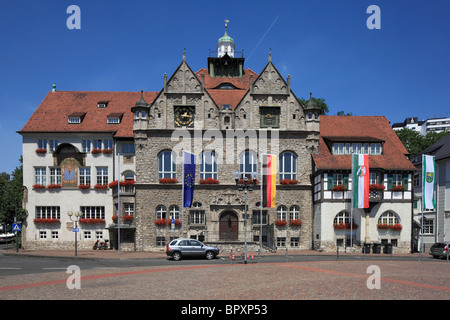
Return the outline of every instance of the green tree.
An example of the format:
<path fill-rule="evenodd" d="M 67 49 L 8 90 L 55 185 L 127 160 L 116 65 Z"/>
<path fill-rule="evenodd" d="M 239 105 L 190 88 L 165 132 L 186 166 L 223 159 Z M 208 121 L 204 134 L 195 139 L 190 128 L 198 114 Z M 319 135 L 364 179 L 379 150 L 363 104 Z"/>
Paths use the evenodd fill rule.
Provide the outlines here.
<path fill-rule="evenodd" d="M 414 155 L 419 153 L 431 145 L 445 136 L 449 131 L 440 132 L 440 133 L 433 132 L 429 132 L 424 136 L 417 131 L 408 128 L 404 128 L 395 132 L 407 150 L 409 154 Z"/>
<path fill-rule="evenodd" d="M 8 175 L 4 173 L 0 174 L 0 220 L 2 223 L 11 224 L 14 220 L 17 212 L 17 221 L 25 221 L 26 215 L 26 211 L 22 209 L 23 190 L 23 173 L 22 156 L 19 160 L 21 165 L 14 170 L 11 174 L 10 179 L 8 179 Z"/>
<path fill-rule="evenodd" d="M 336 115 L 339 116 L 351 116 L 354 114 L 350 113 L 346 113 L 343 111 L 338 111 Z"/>
<path fill-rule="evenodd" d="M 329 111 L 328 105 L 325 103 L 325 99 L 323 98 L 316 98 L 312 97 L 312 99 L 318 106 L 322 111 L 322 114 L 327 114 Z M 306 100 L 303 98 L 297 100 L 305 107 L 309 100 Z"/>

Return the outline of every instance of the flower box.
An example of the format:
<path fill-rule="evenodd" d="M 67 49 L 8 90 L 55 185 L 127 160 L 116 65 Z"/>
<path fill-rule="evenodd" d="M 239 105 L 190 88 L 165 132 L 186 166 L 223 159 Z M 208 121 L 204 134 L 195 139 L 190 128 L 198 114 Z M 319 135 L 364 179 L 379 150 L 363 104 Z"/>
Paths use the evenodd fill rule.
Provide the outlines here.
<path fill-rule="evenodd" d="M 120 186 L 130 186 L 135 184 L 135 180 L 123 180 L 125 181 L 120 181 Z"/>
<path fill-rule="evenodd" d="M 287 225 L 287 221 L 285 220 L 276 220 L 275 223 L 275 225 L 280 227 L 283 226 Z"/>
<path fill-rule="evenodd" d="M 122 220 L 130 222 L 134 220 L 134 216 L 132 215 L 126 215 L 122 217 Z"/>
<path fill-rule="evenodd" d="M 402 229 L 402 225 L 400 224 L 378 224 L 377 227 L 377 229 L 382 230 L 386 230 L 401 231 Z"/>
<path fill-rule="evenodd" d="M 136 183 L 135 182 L 134 180 L 126 180 L 124 181 L 120 181 L 120 186 L 130 186 Z M 117 187 L 118 183 L 118 180 L 116 180 L 110 183 L 108 184 L 109 188 Z"/>
<path fill-rule="evenodd" d="M 296 219 L 294 220 L 290 220 L 289 223 L 290 226 L 298 227 L 301 226 L 302 222 L 300 219 Z"/>
<path fill-rule="evenodd" d="M 60 223 L 60 219 L 54 218 L 36 218 L 32 221 L 35 223 L 49 224 L 53 224 Z"/>
<path fill-rule="evenodd" d="M 35 184 L 31 187 L 33 187 L 33 189 L 45 189 L 46 188 L 45 185 L 39 184 Z"/>
<path fill-rule="evenodd" d="M 168 184 L 173 184 L 178 183 L 178 180 L 174 178 L 160 178 L 159 181 L 159 183 Z"/>
<path fill-rule="evenodd" d="M 100 218 L 83 218 L 78 221 L 81 223 L 86 224 L 90 224 L 105 223 L 105 220 Z"/>
<path fill-rule="evenodd" d="M 370 184 L 369 186 L 369 190 L 384 190 L 385 188 L 385 186 L 383 185 L 374 184 Z"/>
<path fill-rule="evenodd" d="M 43 148 L 39 148 L 34 151 L 38 154 L 43 154 L 47 153 L 47 150 Z"/>
<path fill-rule="evenodd" d="M 51 184 L 47 186 L 47 189 L 59 189 L 61 188 L 61 184 Z"/>
<path fill-rule="evenodd" d="M 346 186 L 342 184 L 334 186 L 331 189 L 331 191 L 346 191 Z"/>
<path fill-rule="evenodd" d="M 281 181 L 280 179 L 280 184 L 285 185 L 291 185 L 298 184 L 298 180 L 296 179 L 282 179 Z"/>
<path fill-rule="evenodd" d="M 205 179 L 200 179 L 199 182 L 201 184 L 218 184 L 221 182 L 217 179 L 212 178 L 209 178 Z"/>
<path fill-rule="evenodd" d="M 159 226 L 163 226 L 167 225 L 167 220 L 164 218 L 160 219 L 156 219 L 155 221 L 155 225 Z"/>
<path fill-rule="evenodd" d="M 102 152 L 104 154 L 112 154 L 113 150 L 114 149 L 103 149 Z"/>
<path fill-rule="evenodd" d="M 85 190 L 86 189 L 90 189 L 90 184 L 82 184 L 78 185 L 78 188 L 81 189 Z"/>
<path fill-rule="evenodd" d="M 94 189 L 100 190 L 104 190 L 108 188 L 108 185 L 106 184 L 96 184 L 95 186 L 94 184 Z"/>
<path fill-rule="evenodd" d="M 250 178 L 250 179 L 247 180 L 249 181 L 244 181 L 244 179 L 240 179 L 238 180 L 238 184 L 258 184 L 259 182 L 259 180 L 255 180 Z"/>
<path fill-rule="evenodd" d="M 399 192 L 405 191 L 406 187 L 405 189 L 405 186 L 401 185 L 397 185 L 397 186 L 392 187 L 391 191 L 397 192 L 401 191 Z"/>
<path fill-rule="evenodd" d="M 333 225 L 334 229 L 339 230 L 345 230 L 356 229 L 360 226 L 355 223 L 354 223 L 351 225 L 350 223 L 346 223 L 340 222 L 342 223 L 334 223 Z"/>
<path fill-rule="evenodd" d="M 100 149 L 95 148 L 93 149 L 92 149 L 91 153 L 95 155 L 98 154 L 102 153 L 102 150 Z"/>

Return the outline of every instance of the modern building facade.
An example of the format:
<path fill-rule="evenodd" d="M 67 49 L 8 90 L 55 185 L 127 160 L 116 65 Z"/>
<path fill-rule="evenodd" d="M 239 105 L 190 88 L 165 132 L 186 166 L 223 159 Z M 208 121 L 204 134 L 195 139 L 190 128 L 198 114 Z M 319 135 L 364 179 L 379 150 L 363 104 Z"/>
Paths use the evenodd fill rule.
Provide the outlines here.
<path fill-rule="evenodd" d="M 437 133 L 450 130 L 450 118 L 446 117 L 440 118 L 432 118 L 425 120 L 418 120 L 418 117 L 410 117 L 405 119 L 403 123 L 395 123 L 391 126 L 395 130 L 400 130 L 406 128 L 419 132 L 423 135 L 425 135 L 429 132 L 437 132 Z"/>

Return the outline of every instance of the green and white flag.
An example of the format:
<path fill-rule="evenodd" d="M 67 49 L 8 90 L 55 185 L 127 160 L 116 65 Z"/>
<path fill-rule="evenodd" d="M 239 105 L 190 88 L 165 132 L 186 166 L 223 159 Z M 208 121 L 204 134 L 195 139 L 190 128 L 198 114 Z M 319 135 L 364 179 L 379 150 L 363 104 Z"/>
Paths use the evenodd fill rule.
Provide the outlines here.
<path fill-rule="evenodd" d="M 369 208 L 369 156 L 362 154 L 352 154 L 352 168 L 353 208 Z"/>
<path fill-rule="evenodd" d="M 422 173 L 423 181 L 422 185 L 423 205 L 423 209 L 436 209 L 435 192 L 435 157 L 428 155 L 422 155 Z"/>

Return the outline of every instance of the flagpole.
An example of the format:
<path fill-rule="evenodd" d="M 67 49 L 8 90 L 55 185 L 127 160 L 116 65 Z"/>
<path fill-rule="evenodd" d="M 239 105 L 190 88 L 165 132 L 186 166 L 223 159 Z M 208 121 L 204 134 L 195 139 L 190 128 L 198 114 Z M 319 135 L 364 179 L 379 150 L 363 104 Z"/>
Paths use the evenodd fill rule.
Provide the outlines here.
<path fill-rule="evenodd" d="M 260 156 L 261 162 L 261 166 L 260 185 L 260 224 L 259 247 L 260 245 L 258 261 L 259 263 L 261 262 L 262 244 L 262 222 L 263 202 L 263 173 L 263 165 L 264 155 L 262 152 Z"/>
<path fill-rule="evenodd" d="M 185 237 L 184 236 L 184 183 L 184 151 L 182 148 L 182 204 L 181 217 L 182 223 L 181 234 L 181 238 Z"/>
<path fill-rule="evenodd" d="M 423 248 L 423 230 L 424 218 L 425 190 L 425 182 L 426 176 L 425 178 L 426 172 L 424 157 L 424 154 L 422 154 L 422 195 L 421 214 L 421 237 L 419 255 L 419 260 L 420 262 Z"/>
<path fill-rule="evenodd" d="M 354 170 L 354 154 L 352 154 L 351 168 L 352 184 L 352 190 L 351 203 L 351 207 L 350 212 L 351 210 L 350 221 L 350 228 L 351 232 L 350 237 L 351 235 L 350 244 L 351 244 L 350 253 L 352 256 L 353 240 L 353 213 L 354 195 L 355 181 Z"/>

